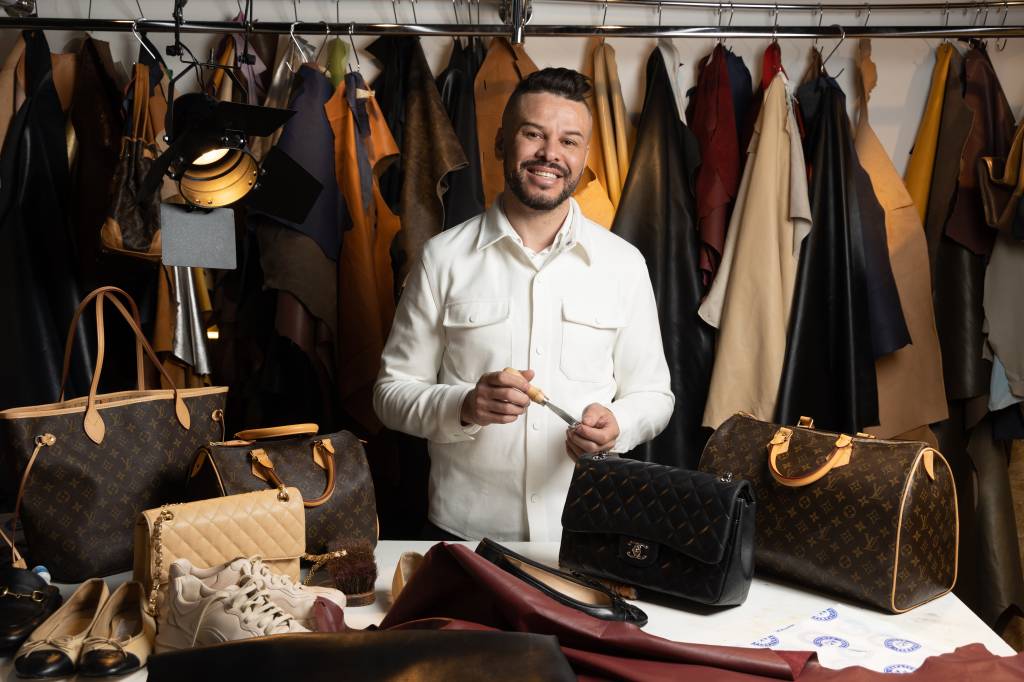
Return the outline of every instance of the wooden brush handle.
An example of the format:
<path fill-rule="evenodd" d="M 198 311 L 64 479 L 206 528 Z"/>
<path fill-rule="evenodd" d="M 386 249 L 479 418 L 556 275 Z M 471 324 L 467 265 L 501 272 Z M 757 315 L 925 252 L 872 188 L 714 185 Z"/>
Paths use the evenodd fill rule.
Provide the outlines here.
<path fill-rule="evenodd" d="M 547 398 L 542 390 L 528 383 L 527 388 L 527 395 L 532 401 L 538 404 L 544 404 L 547 402 Z M 507 366 L 503 371 L 518 376 L 523 377 L 522 373 L 516 369 Z"/>

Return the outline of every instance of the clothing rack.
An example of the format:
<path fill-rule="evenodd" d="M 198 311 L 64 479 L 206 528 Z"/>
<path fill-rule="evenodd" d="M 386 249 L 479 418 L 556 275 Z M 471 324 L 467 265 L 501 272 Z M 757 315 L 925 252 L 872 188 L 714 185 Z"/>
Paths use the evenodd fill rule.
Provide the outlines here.
<path fill-rule="evenodd" d="M 979 2 L 885 3 L 817 3 L 808 5 L 785 3 L 719 2 L 704 0 L 608 0 L 602 3 L 591 0 L 552 0 L 559 3 L 586 4 L 606 8 L 610 5 L 634 5 L 683 7 L 719 11 L 719 23 L 714 25 L 653 25 L 527 24 L 527 14 L 530 4 L 524 0 L 509 0 L 508 24 L 443 23 L 439 24 L 334 22 L 316 21 L 277 22 L 185 21 L 177 27 L 173 20 L 15 17 L 0 17 L 0 29 L 21 29 L 108 32 L 172 33 L 177 29 L 182 33 L 232 33 L 246 30 L 254 34 L 337 35 L 389 35 L 455 37 L 464 36 L 510 37 L 513 43 L 521 43 L 525 37 L 587 36 L 667 38 L 767 38 L 804 39 L 827 38 L 1024 38 L 1024 25 L 865 25 L 778 25 L 778 14 L 785 12 L 846 12 L 901 11 L 943 10 L 948 23 L 948 11 L 953 9 L 976 10 L 975 22 L 980 11 L 1002 11 L 1004 22 L 1009 9 L 1024 6 L 1024 0 L 983 0 Z M 721 15 L 734 10 L 755 10 L 773 14 L 776 20 L 770 25 L 723 25 Z"/>

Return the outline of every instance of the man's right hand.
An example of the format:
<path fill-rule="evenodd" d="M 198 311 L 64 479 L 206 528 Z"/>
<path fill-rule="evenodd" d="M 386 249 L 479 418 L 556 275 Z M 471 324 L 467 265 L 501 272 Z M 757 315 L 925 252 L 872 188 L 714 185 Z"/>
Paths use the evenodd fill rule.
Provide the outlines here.
<path fill-rule="evenodd" d="M 474 388 L 467 395 L 463 403 L 460 416 L 463 425 L 476 424 L 482 426 L 493 424 L 507 424 L 513 422 L 524 413 L 530 402 L 527 392 L 528 383 L 534 376 L 534 370 L 522 370 L 522 377 L 504 371 L 485 374 L 479 380 Z"/>

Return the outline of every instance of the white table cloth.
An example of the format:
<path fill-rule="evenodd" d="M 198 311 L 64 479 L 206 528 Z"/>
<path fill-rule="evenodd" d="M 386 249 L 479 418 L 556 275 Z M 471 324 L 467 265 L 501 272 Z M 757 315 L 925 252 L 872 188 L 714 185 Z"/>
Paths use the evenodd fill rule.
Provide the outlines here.
<path fill-rule="evenodd" d="M 1014 655 L 1014 650 L 989 628 L 952 593 L 905 614 L 891 615 L 864 608 L 829 595 L 805 591 L 796 587 L 769 579 L 755 578 L 746 602 L 741 606 L 722 609 L 689 605 L 671 599 L 635 602 L 650 616 L 645 632 L 672 640 L 721 645 L 754 646 L 767 644 L 761 640 L 781 628 L 804 625 L 815 616 L 826 619 L 831 608 L 854 620 L 860 628 L 880 633 L 905 633 L 929 652 L 946 653 L 969 643 L 981 643 L 995 655 Z M 390 587 L 399 556 L 405 551 L 427 552 L 433 541 L 380 541 L 376 551 L 378 574 L 375 603 L 369 606 L 347 608 L 345 614 L 347 626 L 361 629 L 382 620 L 391 602 Z M 511 550 L 552 566 L 557 566 L 558 543 L 507 543 Z M 832 640 L 822 640 L 824 645 L 817 649 L 823 666 L 838 667 L 865 663 L 849 656 L 849 652 L 830 651 Z M 0 682 L 16 682 L 17 678 L 10 658 L 0 658 Z M 109 678 L 120 682 L 139 682 L 146 679 L 144 670 L 122 678 Z M 125 572 L 106 579 L 111 590 L 131 576 Z M 67 598 L 76 586 L 61 585 L 62 592 Z M 904 646 L 904 640 L 892 638 L 897 648 Z M 798 648 L 808 650 L 816 647 L 809 644 Z M 466 542 L 467 547 L 475 547 L 476 543 Z"/>

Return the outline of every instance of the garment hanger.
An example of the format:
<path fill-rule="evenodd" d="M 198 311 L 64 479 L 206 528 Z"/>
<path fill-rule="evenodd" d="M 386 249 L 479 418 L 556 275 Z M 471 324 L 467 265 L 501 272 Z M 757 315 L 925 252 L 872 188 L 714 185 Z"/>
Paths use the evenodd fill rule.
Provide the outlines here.
<path fill-rule="evenodd" d="M 354 23 L 350 23 L 349 26 L 348 35 L 351 46 L 351 56 L 355 59 L 356 65 L 355 72 L 361 74 L 361 65 L 356 46 L 354 42 Z M 351 58 L 348 65 L 351 73 L 352 71 Z"/>
<path fill-rule="evenodd" d="M 773 28 L 772 39 L 771 44 L 778 45 L 777 37 L 777 33 L 779 25 L 779 11 L 778 4 L 775 3 L 773 13 Z"/>
<path fill-rule="evenodd" d="M 1000 39 L 996 39 L 995 43 L 997 51 L 1001 52 L 1005 50 L 1007 41 L 1006 37 Z M 1004 10 L 1002 18 L 1000 22 L 1000 26 L 1005 26 L 1008 13 L 1008 0 L 1004 0 Z"/>
<path fill-rule="evenodd" d="M 944 5 L 946 5 L 943 11 L 944 19 L 943 24 L 944 28 L 948 28 L 949 22 L 949 4 L 948 0 Z M 946 44 L 950 42 L 948 36 L 944 36 L 939 44 Z"/>
<path fill-rule="evenodd" d="M 840 29 L 841 33 L 841 38 L 828 54 L 822 61 L 821 66 L 821 70 L 826 76 L 825 67 L 829 60 L 835 53 L 841 45 L 845 42 L 846 36 L 845 28 L 840 25 L 832 25 Z M 842 69 L 836 74 L 835 78 L 838 78 L 843 73 L 844 69 Z"/>
<path fill-rule="evenodd" d="M 726 28 L 731 28 L 735 13 L 734 3 L 730 0 L 729 5 L 730 13 L 728 23 L 726 24 Z M 719 5 L 719 14 L 718 21 L 719 31 L 722 27 L 722 17 L 724 13 L 724 9 L 721 3 Z M 723 37 L 718 37 L 718 44 L 726 45 L 727 39 Z"/>
<path fill-rule="evenodd" d="M 156 55 L 144 39 L 137 29 L 137 23 L 140 21 L 146 21 L 140 2 L 136 0 L 136 4 L 139 11 L 139 18 L 132 20 L 132 25 L 131 32 L 134 38 L 138 41 L 140 45 L 149 55 L 154 61 L 163 63 L 162 62 L 161 58 Z"/>
<path fill-rule="evenodd" d="M 819 29 L 818 33 L 813 40 L 812 45 L 812 49 L 817 49 L 815 50 L 821 51 L 819 45 L 820 41 L 820 29 L 822 25 L 823 17 L 823 9 L 821 4 L 819 3 L 815 12 L 818 16 L 817 28 Z"/>
<path fill-rule="evenodd" d="M 603 1 L 603 13 L 601 25 L 602 28 L 607 26 L 608 3 Z M 605 44 L 605 35 L 600 35 L 599 40 L 600 44 Z"/>
<path fill-rule="evenodd" d="M 330 38 L 331 33 L 330 28 L 330 24 L 325 21 L 319 23 L 322 23 L 325 29 L 325 36 L 323 42 L 321 46 L 317 52 L 315 57 L 315 61 L 319 64 L 323 51 L 327 44 Z"/>
<path fill-rule="evenodd" d="M 455 19 L 455 24 L 461 26 L 461 21 L 459 16 L 457 0 L 452 0 L 452 7 Z M 453 42 L 457 45 L 461 46 L 462 44 L 459 36 L 453 36 Z"/>

